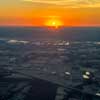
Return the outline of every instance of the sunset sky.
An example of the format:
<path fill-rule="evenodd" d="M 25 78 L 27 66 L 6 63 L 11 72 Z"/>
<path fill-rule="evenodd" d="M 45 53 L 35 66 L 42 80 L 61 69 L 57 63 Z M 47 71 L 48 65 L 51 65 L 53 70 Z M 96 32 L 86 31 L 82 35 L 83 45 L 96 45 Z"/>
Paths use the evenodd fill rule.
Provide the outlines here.
<path fill-rule="evenodd" d="M 100 0 L 0 0 L 0 26 L 12 25 L 19 26 L 44 26 L 44 23 L 49 20 L 53 18 L 52 17 L 56 19 L 61 21 L 62 22 L 64 26 L 100 26 Z"/>

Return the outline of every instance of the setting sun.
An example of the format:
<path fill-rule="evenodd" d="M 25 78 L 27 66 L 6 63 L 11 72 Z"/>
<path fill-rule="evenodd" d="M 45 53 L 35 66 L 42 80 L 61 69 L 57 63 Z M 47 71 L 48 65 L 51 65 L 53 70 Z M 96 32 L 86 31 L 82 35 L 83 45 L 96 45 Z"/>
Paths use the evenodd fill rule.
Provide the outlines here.
<path fill-rule="evenodd" d="M 46 20 L 44 24 L 46 26 L 57 28 L 63 26 L 63 24 L 62 20 L 61 20 L 58 18 L 51 18 L 47 20 Z"/>

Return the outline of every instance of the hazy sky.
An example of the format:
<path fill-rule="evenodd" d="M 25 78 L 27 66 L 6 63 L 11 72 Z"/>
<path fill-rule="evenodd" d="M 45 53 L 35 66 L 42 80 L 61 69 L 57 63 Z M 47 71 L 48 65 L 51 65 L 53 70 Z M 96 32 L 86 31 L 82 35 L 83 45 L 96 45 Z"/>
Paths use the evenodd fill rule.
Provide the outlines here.
<path fill-rule="evenodd" d="M 45 5 L 46 6 L 50 5 L 49 4 L 58 6 L 67 7 L 100 7 L 100 0 L 21 0 L 24 1 L 31 2 L 39 4 L 41 4 L 41 3 Z"/>
<path fill-rule="evenodd" d="M 50 16 L 54 16 L 59 17 L 59 19 L 63 21 L 65 26 L 100 26 L 100 0 L 0 0 L 0 25 L 30 25 L 39 26 L 43 25 L 44 21 L 46 21 Z"/>

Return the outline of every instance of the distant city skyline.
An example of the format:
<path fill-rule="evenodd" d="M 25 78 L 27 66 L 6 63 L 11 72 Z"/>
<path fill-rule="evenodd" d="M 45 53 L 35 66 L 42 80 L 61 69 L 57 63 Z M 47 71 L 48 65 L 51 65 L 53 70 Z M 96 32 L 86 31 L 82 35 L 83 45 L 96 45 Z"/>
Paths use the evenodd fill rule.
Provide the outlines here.
<path fill-rule="evenodd" d="M 53 18 L 56 18 L 50 23 L 53 24 L 58 24 L 54 21 L 59 22 L 57 21 L 64 23 L 61 25 L 66 26 L 100 26 L 100 0 L 0 0 L 0 26 L 7 26 L 5 25 L 12 26 L 45 26 L 45 22 L 47 21 L 47 22 Z"/>

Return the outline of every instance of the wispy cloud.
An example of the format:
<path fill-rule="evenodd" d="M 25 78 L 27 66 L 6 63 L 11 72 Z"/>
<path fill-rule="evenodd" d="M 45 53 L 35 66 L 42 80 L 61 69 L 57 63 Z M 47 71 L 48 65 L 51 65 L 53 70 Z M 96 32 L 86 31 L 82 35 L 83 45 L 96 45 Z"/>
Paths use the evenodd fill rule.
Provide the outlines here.
<path fill-rule="evenodd" d="M 38 4 L 42 4 L 49 5 L 47 4 L 52 5 L 58 6 L 69 7 L 100 7 L 100 0 L 20 0 L 23 1 L 28 2 L 32 2 L 36 4 L 36 3 Z"/>

